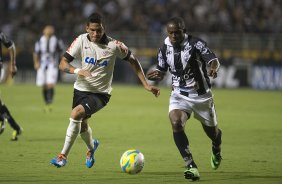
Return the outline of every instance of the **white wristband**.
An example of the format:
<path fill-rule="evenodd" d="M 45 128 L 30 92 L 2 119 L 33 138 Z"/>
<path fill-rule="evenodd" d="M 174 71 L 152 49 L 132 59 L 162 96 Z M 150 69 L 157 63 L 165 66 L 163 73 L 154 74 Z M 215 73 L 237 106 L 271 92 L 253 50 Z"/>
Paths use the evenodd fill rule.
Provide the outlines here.
<path fill-rule="evenodd" d="M 78 74 L 78 73 L 81 69 L 80 68 L 76 68 L 74 71 L 74 74 Z"/>

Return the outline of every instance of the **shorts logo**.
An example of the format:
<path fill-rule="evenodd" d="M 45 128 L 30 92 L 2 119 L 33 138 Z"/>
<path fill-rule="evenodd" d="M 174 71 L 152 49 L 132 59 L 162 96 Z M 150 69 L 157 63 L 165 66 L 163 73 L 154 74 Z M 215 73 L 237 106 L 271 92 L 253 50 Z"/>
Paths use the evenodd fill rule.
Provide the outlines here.
<path fill-rule="evenodd" d="M 87 106 L 90 111 L 91 109 L 90 107 L 87 102 L 86 105 Z"/>

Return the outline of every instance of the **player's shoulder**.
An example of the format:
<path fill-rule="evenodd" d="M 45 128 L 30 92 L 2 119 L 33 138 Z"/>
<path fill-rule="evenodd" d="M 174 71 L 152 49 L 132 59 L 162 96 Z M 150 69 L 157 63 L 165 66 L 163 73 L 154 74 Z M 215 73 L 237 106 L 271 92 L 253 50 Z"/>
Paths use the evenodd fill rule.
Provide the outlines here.
<path fill-rule="evenodd" d="M 188 39 L 191 45 L 206 45 L 206 42 L 202 39 L 200 37 L 194 36 L 189 34 L 188 37 Z"/>
<path fill-rule="evenodd" d="M 117 39 L 115 39 L 111 37 L 107 36 L 108 42 L 108 46 L 113 47 L 111 48 L 115 48 L 126 47 L 126 45 L 121 41 Z"/>
<path fill-rule="evenodd" d="M 81 34 L 76 37 L 75 38 L 72 43 L 72 45 L 81 44 L 84 42 L 87 42 L 88 41 L 87 34 L 88 33 L 85 33 Z"/>
<path fill-rule="evenodd" d="M 80 40 L 85 41 L 83 40 L 88 40 L 88 36 L 87 38 L 88 33 L 84 33 L 79 35 L 74 39 L 76 40 Z"/>

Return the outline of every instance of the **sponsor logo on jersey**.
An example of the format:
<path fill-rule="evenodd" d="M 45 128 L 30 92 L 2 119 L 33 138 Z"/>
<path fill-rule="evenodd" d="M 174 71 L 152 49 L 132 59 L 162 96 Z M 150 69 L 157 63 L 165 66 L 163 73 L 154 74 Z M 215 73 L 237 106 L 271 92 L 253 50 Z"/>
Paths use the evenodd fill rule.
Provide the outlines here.
<path fill-rule="evenodd" d="M 94 58 L 90 57 L 86 57 L 84 61 L 86 62 L 84 63 L 91 64 L 95 65 L 99 67 L 101 66 L 102 68 L 102 66 L 106 67 L 108 64 L 108 60 L 104 60 L 97 62 L 98 61 Z"/>

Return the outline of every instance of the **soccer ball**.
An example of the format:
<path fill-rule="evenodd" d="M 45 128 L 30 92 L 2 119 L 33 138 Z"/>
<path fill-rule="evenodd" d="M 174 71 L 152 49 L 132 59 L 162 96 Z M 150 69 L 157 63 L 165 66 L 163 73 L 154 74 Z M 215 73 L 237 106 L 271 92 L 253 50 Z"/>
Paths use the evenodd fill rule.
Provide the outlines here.
<path fill-rule="evenodd" d="M 135 149 L 131 149 L 124 152 L 121 157 L 120 162 L 121 169 L 125 172 L 131 174 L 136 174 L 141 172 L 144 166 L 144 155 L 139 151 Z"/>

